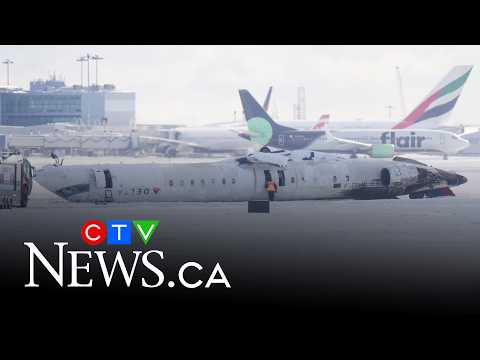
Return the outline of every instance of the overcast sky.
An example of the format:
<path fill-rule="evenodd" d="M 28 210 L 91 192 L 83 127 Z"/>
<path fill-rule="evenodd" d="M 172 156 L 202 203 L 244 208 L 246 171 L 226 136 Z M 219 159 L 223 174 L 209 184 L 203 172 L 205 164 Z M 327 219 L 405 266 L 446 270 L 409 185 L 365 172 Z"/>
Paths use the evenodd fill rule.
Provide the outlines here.
<path fill-rule="evenodd" d="M 307 117 L 314 120 L 324 113 L 330 113 L 333 121 L 358 119 L 387 120 L 389 103 L 393 106 L 392 119 L 401 118 L 400 103 L 395 68 L 398 64 L 401 70 L 407 110 L 411 110 L 441 79 L 455 65 L 480 65 L 480 46 L 98 46 L 0 46 L 0 60 L 10 58 L 15 62 L 11 71 L 11 81 L 15 86 L 28 87 L 29 80 L 48 77 L 52 72 L 65 77 L 68 85 L 80 84 L 80 64 L 74 60 L 87 53 L 100 55 L 105 59 L 99 63 L 99 83 L 114 83 L 119 90 L 134 90 L 137 95 L 137 123 L 203 123 L 233 120 L 233 111 L 241 109 L 237 90 L 241 88 L 248 89 L 262 102 L 269 85 L 274 85 L 274 99 L 281 120 L 291 120 L 298 86 L 306 87 Z M 480 92 L 480 74 L 475 66 L 452 116 L 457 122 L 477 122 L 477 97 Z M 0 70 L 0 84 L 6 84 L 5 64 Z M 92 65 L 89 78 L 93 81 L 95 73 Z"/>

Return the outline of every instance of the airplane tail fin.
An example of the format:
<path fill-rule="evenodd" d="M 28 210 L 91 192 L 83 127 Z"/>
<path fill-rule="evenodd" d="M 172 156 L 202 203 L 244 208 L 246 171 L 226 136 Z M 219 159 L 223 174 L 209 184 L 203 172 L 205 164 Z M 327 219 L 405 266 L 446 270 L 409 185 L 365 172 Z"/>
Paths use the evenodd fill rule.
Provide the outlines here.
<path fill-rule="evenodd" d="M 267 114 L 269 111 L 270 101 L 273 87 L 271 86 L 270 86 L 266 97 L 264 101 L 263 108 Z"/>
<path fill-rule="evenodd" d="M 473 67 L 471 64 L 464 66 L 455 66 L 411 113 L 404 119 L 393 127 L 393 129 L 402 129 L 410 127 L 421 128 L 435 128 L 445 123 L 448 118 L 451 114 Z"/>
<path fill-rule="evenodd" d="M 330 116 L 329 114 L 323 114 L 319 119 L 319 121 L 314 125 L 312 129 L 314 130 L 318 130 L 326 128 L 328 124 Z"/>
<path fill-rule="evenodd" d="M 242 105 L 246 118 L 251 140 L 256 142 L 261 145 L 268 145 L 270 142 L 273 136 L 279 132 L 294 130 L 294 129 L 277 124 L 259 104 L 253 97 L 248 90 L 241 89 L 239 93 Z"/>

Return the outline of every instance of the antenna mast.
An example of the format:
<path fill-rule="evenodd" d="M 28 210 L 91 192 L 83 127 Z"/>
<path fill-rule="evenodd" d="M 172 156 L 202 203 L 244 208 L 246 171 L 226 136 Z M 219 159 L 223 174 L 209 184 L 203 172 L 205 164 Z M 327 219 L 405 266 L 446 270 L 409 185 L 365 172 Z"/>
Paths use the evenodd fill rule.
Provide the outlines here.
<path fill-rule="evenodd" d="M 406 115 L 406 111 L 405 100 L 404 96 L 402 80 L 399 66 L 396 66 L 397 81 L 399 94 L 400 100 L 400 108 L 402 113 L 402 117 L 405 117 Z"/>
<path fill-rule="evenodd" d="M 299 86 L 297 90 L 297 120 L 306 120 L 306 100 L 305 89 L 303 86 Z"/>

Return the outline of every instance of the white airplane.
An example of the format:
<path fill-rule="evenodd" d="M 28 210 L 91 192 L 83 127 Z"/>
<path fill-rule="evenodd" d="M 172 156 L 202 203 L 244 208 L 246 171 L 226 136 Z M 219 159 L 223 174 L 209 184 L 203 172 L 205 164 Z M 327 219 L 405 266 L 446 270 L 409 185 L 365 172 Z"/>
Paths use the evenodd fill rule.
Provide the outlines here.
<path fill-rule="evenodd" d="M 163 137 L 151 132 L 147 135 L 142 131 L 139 132 L 139 142 L 143 144 L 151 144 L 158 147 L 156 148 L 170 158 L 177 154 L 178 149 L 192 149 L 199 152 L 217 153 L 239 153 L 244 154 L 255 146 L 251 141 L 237 135 L 246 131 L 246 124 L 242 121 L 229 121 L 209 124 L 201 126 L 176 126 L 162 131 Z M 263 108 L 268 112 L 272 91 L 272 87 L 270 87 L 263 104 Z"/>
<path fill-rule="evenodd" d="M 179 149 L 192 149 L 197 152 L 220 153 L 244 153 L 254 146 L 251 142 L 238 136 L 236 132 L 231 128 L 226 126 L 205 126 L 191 127 L 177 128 L 171 130 L 168 138 L 157 136 L 139 135 L 139 142 L 144 145 L 150 143 L 157 146 L 158 149 L 168 157 L 172 157 L 176 155 Z"/>
<path fill-rule="evenodd" d="M 470 146 L 469 141 L 455 133 L 443 130 L 432 130 L 442 126 L 451 114 L 462 91 L 464 85 L 469 76 L 473 66 L 455 66 L 408 116 L 391 129 L 345 129 L 331 130 L 334 135 L 351 140 L 369 143 L 373 145 L 382 144 L 392 144 L 396 152 L 431 152 L 444 154 L 445 159 L 448 155 L 454 155 Z"/>
<path fill-rule="evenodd" d="M 36 181 L 51 192 L 69 201 L 101 203 L 116 202 L 238 202 L 254 200 L 267 200 L 266 181 L 272 179 L 279 186 L 274 200 L 288 201 L 295 200 L 340 199 L 344 198 L 361 199 L 373 199 L 394 198 L 401 195 L 408 195 L 412 198 L 447 196 L 454 196 L 450 188 L 467 182 L 467 178 L 452 172 L 443 171 L 409 159 L 397 158 L 392 160 L 367 158 L 363 159 L 348 159 L 316 152 L 293 152 L 291 153 L 255 153 L 239 158 L 205 163 L 183 164 L 124 164 L 89 166 L 69 166 L 49 165 L 37 171 Z"/>

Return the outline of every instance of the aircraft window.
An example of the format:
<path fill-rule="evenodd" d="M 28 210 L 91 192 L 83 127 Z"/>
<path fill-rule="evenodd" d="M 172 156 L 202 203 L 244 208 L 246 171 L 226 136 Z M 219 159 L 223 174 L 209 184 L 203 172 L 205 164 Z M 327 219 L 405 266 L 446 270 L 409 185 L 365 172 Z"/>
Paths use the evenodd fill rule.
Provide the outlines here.
<path fill-rule="evenodd" d="M 236 183 L 236 179 L 234 178 L 232 178 L 232 184 L 235 184 Z"/>
<path fill-rule="evenodd" d="M 284 171 L 280 171 L 282 170 L 278 171 L 279 182 L 279 186 L 283 186 L 287 185 L 285 183 L 285 176 Z"/>
<path fill-rule="evenodd" d="M 174 181 L 173 180 L 169 180 L 169 186 L 174 186 Z"/>
<path fill-rule="evenodd" d="M 200 179 L 202 180 L 200 181 L 202 186 L 205 186 L 205 180 L 204 179 Z"/>
<path fill-rule="evenodd" d="M 226 184 L 226 180 L 224 177 L 222 180 L 222 184 L 226 185 L 224 184 Z"/>
<path fill-rule="evenodd" d="M 295 183 L 295 178 L 293 177 L 291 177 L 291 183 Z"/>
<path fill-rule="evenodd" d="M 305 177 L 302 176 L 301 180 L 302 178 L 302 181 L 306 182 L 305 181 Z"/>
<path fill-rule="evenodd" d="M 185 184 L 184 180 L 180 180 L 180 186 L 184 186 Z"/>
<path fill-rule="evenodd" d="M 349 182 L 350 180 L 350 179 L 349 175 L 346 175 L 346 182 Z"/>
<path fill-rule="evenodd" d="M 195 183 L 193 179 L 190 181 L 191 186 L 194 186 L 194 182 Z"/>

